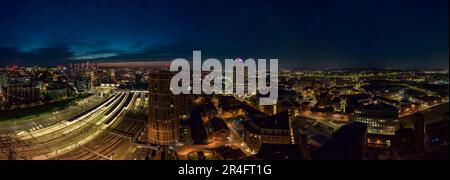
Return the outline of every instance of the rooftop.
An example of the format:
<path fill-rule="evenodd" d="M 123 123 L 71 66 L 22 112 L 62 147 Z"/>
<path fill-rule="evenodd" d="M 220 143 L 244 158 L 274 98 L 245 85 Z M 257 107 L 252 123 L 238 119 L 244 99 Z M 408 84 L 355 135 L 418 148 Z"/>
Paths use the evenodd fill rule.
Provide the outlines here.
<path fill-rule="evenodd" d="M 299 145 L 295 145 L 287 144 L 288 145 L 282 144 L 262 144 L 262 145 L 259 151 L 254 157 L 255 158 L 259 160 L 303 160 L 305 159 L 302 153 L 301 149 Z"/>
<path fill-rule="evenodd" d="M 372 103 L 370 104 L 365 105 L 361 104 L 357 106 L 359 107 L 356 108 L 363 109 L 371 110 L 388 111 L 398 111 L 398 109 L 394 106 L 382 103 Z"/>
<path fill-rule="evenodd" d="M 252 119 L 252 122 L 258 126 L 264 129 L 288 129 L 290 128 L 289 119 L 289 115 L 288 111 L 285 111 L 278 114 L 260 119 Z"/>
<path fill-rule="evenodd" d="M 355 122 L 344 126 L 340 129 L 320 148 L 312 154 L 312 159 L 323 160 L 358 160 L 363 158 L 363 149 L 365 145 L 367 130 L 367 124 Z"/>

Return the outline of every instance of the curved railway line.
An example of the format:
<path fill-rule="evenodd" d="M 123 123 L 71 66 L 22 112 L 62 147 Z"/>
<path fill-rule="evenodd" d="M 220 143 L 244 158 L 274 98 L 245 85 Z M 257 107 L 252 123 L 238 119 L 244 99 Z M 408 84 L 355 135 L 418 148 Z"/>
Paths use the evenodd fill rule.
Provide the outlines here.
<path fill-rule="evenodd" d="M 146 106 L 148 105 L 143 94 L 140 94 L 138 98 L 131 102 L 130 109 L 120 118 L 115 121 L 108 129 L 104 131 L 98 136 L 93 140 L 82 146 L 68 153 L 56 157 L 51 159 L 58 160 L 106 160 L 111 159 L 115 155 L 117 151 L 123 150 L 126 154 L 131 150 L 132 146 L 136 139 L 138 135 L 142 132 L 145 127 L 146 119 Z M 138 99 L 140 101 L 136 104 Z"/>
<path fill-rule="evenodd" d="M 133 118 L 135 114 L 141 114 L 135 117 L 145 117 L 145 107 L 146 101 L 141 101 L 136 105 L 136 101 L 142 94 L 134 93 L 118 93 L 104 100 L 99 104 L 88 108 L 92 111 L 82 111 L 75 116 L 68 120 L 63 121 L 57 124 L 34 131 L 23 131 L 13 134 L 4 134 L 0 136 L 0 159 L 72 159 L 70 158 L 57 158 L 66 155 L 74 154 L 81 149 L 84 153 L 77 158 L 84 159 L 107 159 L 119 147 L 129 146 L 134 134 L 138 134 L 145 126 L 145 119 L 137 120 Z M 108 154 L 104 157 L 100 154 Z"/>

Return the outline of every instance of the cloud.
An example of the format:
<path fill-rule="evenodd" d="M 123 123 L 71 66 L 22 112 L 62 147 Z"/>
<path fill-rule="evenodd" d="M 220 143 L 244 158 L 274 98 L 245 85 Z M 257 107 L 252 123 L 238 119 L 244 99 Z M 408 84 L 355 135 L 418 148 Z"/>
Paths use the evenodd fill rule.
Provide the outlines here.
<path fill-rule="evenodd" d="M 342 48 L 332 49 L 325 49 L 316 44 L 303 45 L 294 41 L 288 41 L 281 43 L 267 44 L 262 41 L 257 43 L 234 43 L 230 41 L 220 42 L 211 39 L 207 41 L 203 39 L 186 39 L 165 45 L 153 46 L 147 46 L 142 43 L 131 43 L 125 46 L 114 46 L 111 48 L 112 43 L 104 41 L 97 41 L 97 43 L 87 43 L 81 40 L 75 44 L 67 45 L 62 43 L 58 44 L 54 44 L 48 47 L 36 48 L 22 52 L 19 48 L 11 47 L 0 47 L 0 66 L 15 64 L 27 66 L 30 65 L 47 65 L 52 66 L 60 64 L 76 63 L 87 60 L 100 62 L 123 61 L 151 61 L 172 60 L 178 58 L 192 59 L 192 51 L 197 50 L 202 50 L 202 59 L 215 58 L 222 60 L 228 58 L 278 58 L 280 63 L 280 67 L 297 68 L 347 68 L 358 67 L 391 68 L 448 67 L 448 50 L 430 50 L 432 57 L 417 50 L 413 51 L 408 47 L 398 47 L 389 51 L 378 48 L 379 53 L 375 49 L 365 52 L 364 48 L 356 52 L 348 50 L 343 51 Z M 249 45 L 257 44 L 254 47 Z M 372 54 L 368 57 L 367 58 L 367 54 Z"/>
<path fill-rule="evenodd" d="M 186 41 L 181 41 L 173 43 L 156 47 L 144 47 L 141 45 L 135 45 L 144 50 L 139 50 L 130 52 L 122 51 L 115 51 L 116 56 L 103 57 L 95 59 L 98 61 L 153 61 L 166 60 L 170 60 L 178 58 L 187 58 L 192 56 L 192 50 L 201 50 L 195 47 L 197 47 L 194 42 Z M 105 50 L 100 53 L 109 53 L 114 52 L 113 50 Z"/>
<path fill-rule="evenodd" d="M 37 65 L 51 66 L 59 64 L 64 64 L 75 63 L 86 60 L 95 61 L 148 61 L 169 60 L 181 57 L 187 57 L 192 54 L 192 50 L 188 44 L 178 42 L 173 44 L 152 48 L 143 46 L 142 44 L 134 44 L 130 51 L 104 48 L 105 49 L 98 49 L 102 46 L 93 49 L 94 45 L 80 41 L 76 45 L 54 44 L 48 47 L 30 49 L 25 51 L 15 47 L 0 47 L 0 65 L 3 66 L 14 64 L 26 66 Z M 106 41 L 96 45 L 105 45 Z"/>
<path fill-rule="evenodd" d="M 49 47 L 34 49 L 27 52 L 23 52 L 14 47 L 0 48 L 0 65 L 9 65 L 13 64 L 24 65 L 51 65 L 62 64 L 67 63 L 69 58 L 73 56 L 74 54 L 68 47 L 64 46 L 58 47 Z"/>

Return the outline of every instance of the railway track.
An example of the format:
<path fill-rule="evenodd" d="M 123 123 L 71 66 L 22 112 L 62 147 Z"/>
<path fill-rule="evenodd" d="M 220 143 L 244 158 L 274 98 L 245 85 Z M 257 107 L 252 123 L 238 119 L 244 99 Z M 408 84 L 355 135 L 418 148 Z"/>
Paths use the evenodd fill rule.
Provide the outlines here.
<path fill-rule="evenodd" d="M 104 126 L 100 126 L 99 124 L 103 125 L 105 120 L 105 115 L 100 111 L 99 113 L 95 113 L 85 116 L 87 117 L 80 116 L 80 120 L 73 122 L 65 122 L 71 124 L 64 128 L 58 129 L 58 126 L 63 126 L 63 124 L 59 125 L 54 125 L 56 130 L 49 133 L 39 132 L 24 132 L 19 136 L 12 137 L 12 136 L 3 134 L 1 143 L 0 144 L 0 159 L 11 159 L 12 153 L 15 159 L 31 159 L 40 156 L 45 159 L 45 155 L 53 153 L 59 150 L 70 146 L 77 145 L 77 143 L 86 139 L 96 133 L 101 131 Z M 114 110 L 111 112 L 122 111 L 114 108 L 124 103 L 115 100 L 119 99 L 119 94 L 111 98 L 112 100 L 106 105 L 110 105 L 102 108 L 104 112 Z M 94 118 L 90 121 L 85 121 L 87 118 Z M 120 97 L 126 97 L 123 93 Z M 116 104 L 113 107 L 112 104 Z M 66 130 L 70 128 L 72 130 Z"/>
<path fill-rule="evenodd" d="M 110 159 L 104 157 L 111 157 L 119 150 L 123 150 L 128 151 L 131 146 L 134 142 L 138 135 L 142 132 L 145 127 L 146 121 L 146 107 L 148 104 L 143 94 L 138 94 L 134 100 L 130 102 L 130 107 L 123 115 L 123 117 L 119 117 L 116 121 L 112 122 L 109 128 L 94 139 L 81 147 L 74 150 L 65 154 L 59 156 L 51 159 L 60 160 L 105 160 Z"/>

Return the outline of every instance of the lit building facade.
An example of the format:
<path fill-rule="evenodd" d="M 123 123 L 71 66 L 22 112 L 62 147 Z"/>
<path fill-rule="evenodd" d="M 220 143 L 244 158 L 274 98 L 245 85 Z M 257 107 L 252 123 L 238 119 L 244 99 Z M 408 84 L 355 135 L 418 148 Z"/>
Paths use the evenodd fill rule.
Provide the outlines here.
<path fill-rule="evenodd" d="M 173 74 L 168 72 L 166 73 L 161 72 L 159 73 L 153 73 L 149 75 L 149 108 L 148 131 L 148 139 L 150 144 L 165 146 L 175 145 L 180 139 L 180 122 L 182 114 L 183 108 L 182 108 L 185 104 L 184 100 L 183 102 L 184 97 L 180 95 L 173 95 L 170 89 L 170 82 Z"/>
<path fill-rule="evenodd" d="M 0 72 L 0 106 L 7 100 L 6 97 L 6 90 L 8 83 L 8 75 L 6 73 Z"/>
<path fill-rule="evenodd" d="M 10 83 L 6 89 L 6 97 L 9 105 L 13 106 L 27 104 L 36 103 L 40 102 L 40 89 L 31 85 L 23 83 Z"/>
<path fill-rule="evenodd" d="M 258 152 L 262 144 L 293 144 L 293 137 L 291 128 L 290 124 L 289 115 L 288 111 L 285 111 L 276 115 L 260 119 L 253 119 L 249 121 L 243 122 L 245 128 L 243 139 L 245 142 L 253 152 Z"/>
<path fill-rule="evenodd" d="M 367 105 L 362 105 L 356 108 L 354 113 L 350 115 L 350 122 L 359 122 L 367 124 L 368 142 L 370 144 L 386 146 L 391 146 L 392 140 L 400 126 L 399 117 L 399 111 L 396 107 L 385 104 L 371 104 Z"/>

